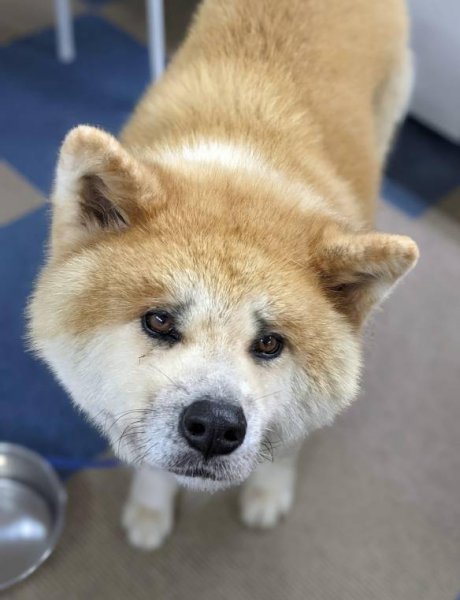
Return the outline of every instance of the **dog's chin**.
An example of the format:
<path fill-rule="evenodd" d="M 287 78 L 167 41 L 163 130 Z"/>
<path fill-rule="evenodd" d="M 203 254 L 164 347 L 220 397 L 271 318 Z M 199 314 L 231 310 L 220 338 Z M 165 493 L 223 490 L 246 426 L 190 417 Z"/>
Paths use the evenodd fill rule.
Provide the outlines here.
<path fill-rule="evenodd" d="M 211 493 L 217 492 L 224 489 L 238 485 L 241 480 L 219 479 L 215 479 L 210 477 L 185 475 L 174 473 L 174 475 L 178 483 L 183 487 L 196 491 L 201 491 Z"/>
<path fill-rule="evenodd" d="M 232 460 L 217 458 L 206 461 L 198 458 L 193 454 L 182 454 L 155 462 L 150 459 L 144 460 L 143 464 L 163 470 L 173 474 L 180 485 L 187 488 L 199 491 L 213 492 L 239 485 L 250 476 L 257 463 L 249 457 Z"/>
<path fill-rule="evenodd" d="M 213 492 L 236 486 L 246 479 L 251 470 L 227 468 L 223 469 L 221 465 L 213 467 L 207 464 L 199 464 L 192 467 L 183 468 L 183 467 L 170 466 L 167 470 L 173 474 L 181 486 L 191 489 L 199 491 Z"/>

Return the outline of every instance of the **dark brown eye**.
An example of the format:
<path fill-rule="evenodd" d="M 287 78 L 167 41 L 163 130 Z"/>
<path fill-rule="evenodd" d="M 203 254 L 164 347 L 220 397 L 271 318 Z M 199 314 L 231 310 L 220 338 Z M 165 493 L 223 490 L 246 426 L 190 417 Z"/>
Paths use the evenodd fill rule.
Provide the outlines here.
<path fill-rule="evenodd" d="M 151 335 L 162 338 L 168 338 L 174 340 L 180 339 L 180 335 L 175 328 L 175 324 L 174 317 L 166 311 L 158 310 L 153 310 L 148 312 L 143 316 L 142 321 L 145 330 Z"/>
<path fill-rule="evenodd" d="M 270 359 L 279 356 L 283 348 L 283 339 L 279 334 L 271 333 L 256 340 L 252 348 L 253 353 L 257 356 L 264 359 Z"/>

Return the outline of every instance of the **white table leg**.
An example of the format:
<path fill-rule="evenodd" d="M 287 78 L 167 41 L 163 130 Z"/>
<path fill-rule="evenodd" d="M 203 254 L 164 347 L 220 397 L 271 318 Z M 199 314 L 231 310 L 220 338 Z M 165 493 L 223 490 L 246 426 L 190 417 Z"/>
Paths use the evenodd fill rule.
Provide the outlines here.
<path fill-rule="evenodd" d="M 149 56 L 151 76 L 153 80 L 158 79 L 164 71 L 165 65 L 165 32 L 164 13 L 163 0 L 146 0 L 148 38 Z"/>
<path fill-rule="evenodd" d="M 75 58 L 75 46 L 73 26 L 73 17 L 70 2 L 70 0 L 54 0 L 55 7 L 56 27 L 56 32 L 57 54 L 60 61 L 66 63 L 72 62 Z"/>

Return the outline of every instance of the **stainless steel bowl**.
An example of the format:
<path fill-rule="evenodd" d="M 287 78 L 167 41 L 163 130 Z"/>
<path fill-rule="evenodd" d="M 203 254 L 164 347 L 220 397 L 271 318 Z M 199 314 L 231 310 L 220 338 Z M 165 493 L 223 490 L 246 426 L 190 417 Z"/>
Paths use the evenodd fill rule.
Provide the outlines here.
<path fill-rule="evenodd" d="M 38 454 L 21 446 L 8 443 L 0 443 L 0 591 L 27 577 L 52 553 L 63 527 L 67 497 L 66 491 L 52 467 Z"/>

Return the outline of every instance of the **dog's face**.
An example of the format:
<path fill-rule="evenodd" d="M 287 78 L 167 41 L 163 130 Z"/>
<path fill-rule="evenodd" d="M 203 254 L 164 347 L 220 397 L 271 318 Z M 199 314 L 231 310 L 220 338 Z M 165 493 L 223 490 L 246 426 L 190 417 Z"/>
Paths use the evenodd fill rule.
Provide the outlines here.
<path fill-rule="evenodd" d="M 373 234 L 345 234 L 323 217 L 296 214 L 262 182 L 251 183 L 244 178 L 231 183 L 222 175 L 172 173 L 157 165 L 139 163 L 110 136 L 91 128 L 80 128 L 70 133 L 61 151 L 54 196 L 53 229 L 49 261 L 42 274 L 30 306 L 32 341 L 79 406 L 107 436 L 118 455 L 131 463 L 152 465 L 175 473 L 186 482 L 206 489 L 240 482 L 249 475 L 259 461 L 269 457 L 273 446 L 291 442 L 329 421 L 357 394 L 360 357 L 359 327 L 370 308 L 416 260 L 416 246 L 406 238 Z"/>

